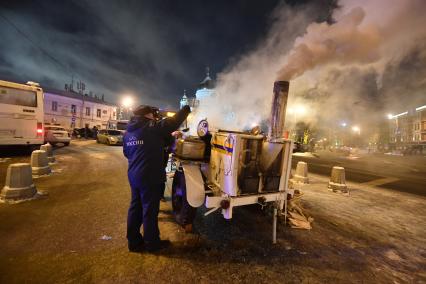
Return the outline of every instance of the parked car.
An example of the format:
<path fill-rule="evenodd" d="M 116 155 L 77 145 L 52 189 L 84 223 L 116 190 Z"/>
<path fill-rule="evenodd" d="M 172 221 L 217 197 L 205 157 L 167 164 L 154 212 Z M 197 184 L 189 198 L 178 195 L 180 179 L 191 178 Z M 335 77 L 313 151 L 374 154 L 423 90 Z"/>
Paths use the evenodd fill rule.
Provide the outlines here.
<path fill-rule="evenodd" d="M 99 130 L 98 134 L 96 139 L 98 143 L 104 143 L 108 145 L 122 145 L 123 141 L 123 135 L 122 131 L 118 130 L 112 130 L 108 129 L 106 130 Z"/>
<path fill-rule="evenodd" d="M 81 138 L 81 136 L 82 132 L 81 132 L 80 128 L 74 128 L 72 131 L 72 136 L 75 138 Z"/>
<path fill-rule="evenodd" d="M 78 138 L 96 139 L 95 135 L 94 134 L 93 129 L 87 128 L 74 128 L 72 133 L 73 137 Z"/>
<path fill-rule="evenodd" d="M 71 138 L 69 133 L 63 127 L 54 125 L 49 127 L 49 125 L 44 127 L 44 141 L 45 143 L 49 142 L 50 144 L 54 145 L 58 143 L 62 143 L 66 146 L 70 145 Z"/>

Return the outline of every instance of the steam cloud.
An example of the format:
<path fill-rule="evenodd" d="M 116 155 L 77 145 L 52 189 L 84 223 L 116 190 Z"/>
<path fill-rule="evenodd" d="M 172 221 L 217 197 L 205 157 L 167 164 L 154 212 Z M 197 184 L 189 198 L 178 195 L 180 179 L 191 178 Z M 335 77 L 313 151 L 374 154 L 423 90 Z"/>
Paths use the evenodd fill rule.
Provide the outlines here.
<path fill-rule="evenodd" d="M 362 8 L 356 7 L 344 16 L 336 23 L 331 25 L 324 23 L 317 24 L 315 23 L 308 26 L 306 34 L 301 38 L 296 39 L 295 46 L 288 57 L 286 65 L 278 73 L 278 80 L 290 80 L 319 65 L 335 62 L 344 63 L 369 63 L 373 62 L 379 58 L 378 49 L 380 42 L 380 37 L 379 32 L 375 26 L 363 29 L 359 28 L 365 17 L 365 12 Z"/>
<path fill-rule="evenodd" d="M 266 38 L 259 48 L 244 57 L 237 63 L 218 75 L 218 83 L 215 97 L 205 100 L 195 114 L 195 119 L 207 117 L 210 123 L 219 128 L 240 130 L 262 122 L 268 118 L 271 103 L 273 80 L 291 80 L 289 106 L 286 124 L 302 119 L 309 123 L 327 123 L 329 127 L 337 126 L 341 121 L 359 125 L 372 125 L 390 111 L 403 111 L 418 104 L 425 104 L 426 76 L 426 17 L 422 16 L 426 8 L 426 1 L 410 0 L 405 1 L 391 0 L 365 1 L 341 0 L 332 15 L 333 23 L 318 23 L 313 21 L 312 13 L 315 9 L 310 8 L 295 11 L 286 6 L 279 6 L 275 15 L 275 22 Z M 306 111 L 296 118 L 292 110 L 301 104 Z"/>

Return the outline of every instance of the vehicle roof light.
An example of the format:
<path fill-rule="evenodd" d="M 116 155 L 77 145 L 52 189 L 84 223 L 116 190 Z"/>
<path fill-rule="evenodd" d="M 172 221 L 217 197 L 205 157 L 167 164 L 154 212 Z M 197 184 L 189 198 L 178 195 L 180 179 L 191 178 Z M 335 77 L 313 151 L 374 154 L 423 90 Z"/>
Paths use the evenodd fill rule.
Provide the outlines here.
<path fill-rule="evenodd" d="M 40 84 L 36 82 L 30 81 L 29 81 L 25 84 L 32 86 L 40 87 Z"/>

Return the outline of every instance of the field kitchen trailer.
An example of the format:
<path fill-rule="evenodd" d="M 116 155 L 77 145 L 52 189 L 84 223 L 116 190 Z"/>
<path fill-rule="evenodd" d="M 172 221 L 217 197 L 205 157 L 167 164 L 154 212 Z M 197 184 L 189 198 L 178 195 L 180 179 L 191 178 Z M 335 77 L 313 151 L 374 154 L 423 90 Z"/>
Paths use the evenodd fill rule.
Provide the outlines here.
<path fill-rule="evenodd" d="M 276 243 L 276 229 L 278 212 L 286 213 L 287 201 L 293 194 L 288 185 L 291 167 L 292 141 L 284 138 L 284 124 L 289 85 L 288 81 L 278 81 L 274 83 L 273 96 L 268 135 L 260 135 L 258 130 L 250 133 L 222 130 L 210 134 L 207 121 L 203 119 L 198 125 L 197 131 L 198 137 L 190 137 L 178 140 L 175 153 L 173 158 L 176 165 L 172 186 L 172 201 L 173 211 L 177 221 L 183 226 L 192 226 L 197 207 L 204 206 L 209 209 L 204 215 L 207 215 L 217 210 L 221 210 L 223 217 L 230 220 L 233 215 L 233 207 L 254 204 L 273 206 L 273 243 Z"/>

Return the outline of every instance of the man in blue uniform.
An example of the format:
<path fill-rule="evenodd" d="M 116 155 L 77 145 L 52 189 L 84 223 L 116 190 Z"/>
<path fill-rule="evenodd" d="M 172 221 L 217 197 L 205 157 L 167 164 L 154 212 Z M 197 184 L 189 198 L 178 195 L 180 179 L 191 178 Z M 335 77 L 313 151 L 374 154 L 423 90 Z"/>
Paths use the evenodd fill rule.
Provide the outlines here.
<path fill-rule="evenodd" d="M 159 236 L 158 217 L 160 199 L 162 192 L 162 185 L 166 181 L 166 177 L 164 167 L 164 147 L 165 142 L 187 117 L 191 109 L 187 106 L 183 107 L 174 117 L 165 119 L 158 121 L 156 118 L 157 109 L 143 104 L 134 111 L 135 116 L 129 122 L 123 141 L 123 150 L 124 154 L 128 160 L 128 178 L 131 188 L 131 200 L 128 212 L 127 228 L 128 250 L 134 252 L 139 252 L 143 249 L 150 251 L 155 251 L 168 246 L 170 242 L 165 240 L 161 240 Z M 140 234 L 140 228 L 143 223 L 144 235 Z"/>

